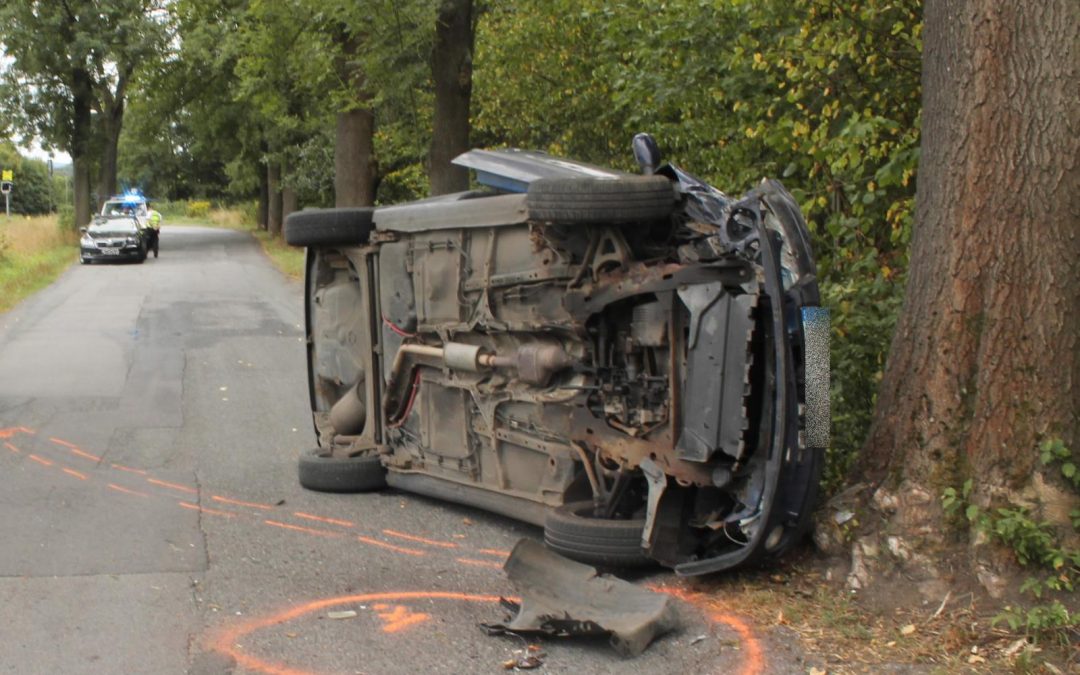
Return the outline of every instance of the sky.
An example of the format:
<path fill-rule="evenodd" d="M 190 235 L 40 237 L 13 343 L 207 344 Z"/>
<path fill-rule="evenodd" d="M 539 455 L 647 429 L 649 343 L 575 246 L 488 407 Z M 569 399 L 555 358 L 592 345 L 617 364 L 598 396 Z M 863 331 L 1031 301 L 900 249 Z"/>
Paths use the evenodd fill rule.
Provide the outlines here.
<path fill-rule="evenodd" d="M 37 159 L 45 160 L 49 158 L 49 153 L 41 149 L 35 141 L 30 146 L 19 144 L 19 152 L 25 156 Z M 71 164 L 70 154 L 64 152 L 56 151 L 52 153 L 54 164 Z"/>

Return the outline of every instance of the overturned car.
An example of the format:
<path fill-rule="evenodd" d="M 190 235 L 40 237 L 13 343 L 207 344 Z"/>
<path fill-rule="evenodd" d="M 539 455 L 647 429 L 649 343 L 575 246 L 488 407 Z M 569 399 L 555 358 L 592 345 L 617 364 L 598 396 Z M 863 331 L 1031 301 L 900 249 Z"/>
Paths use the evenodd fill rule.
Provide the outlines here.
<path fill-rule="evenodd" d="M 525 151 L 468 151 L 454 161 L 473 170 L 482 189 L 380 208 L 306 210 L 290 214 L 284 230 L 289 244 L 307 247 L 305 295 L 310 400 L 319 447 L 300 456 L 301 485 L 322 491 L 361 491 L 390 486 L 488 510 L 542 526 L 547 546 L 569 557 L 608 568 L 661 562 L 683 575 L 698 575 L 778 556 L 799 540 L 813 507 L 829 432 L 829 315 L 820 308 L 815 266 L 804 221 L 793 198 L 777 181 L 766 181 L 736 200 L 671 165 L 662 165 L 654 140 L 642 133 L 633 142 L 644 175 L 633 175 Z"/>

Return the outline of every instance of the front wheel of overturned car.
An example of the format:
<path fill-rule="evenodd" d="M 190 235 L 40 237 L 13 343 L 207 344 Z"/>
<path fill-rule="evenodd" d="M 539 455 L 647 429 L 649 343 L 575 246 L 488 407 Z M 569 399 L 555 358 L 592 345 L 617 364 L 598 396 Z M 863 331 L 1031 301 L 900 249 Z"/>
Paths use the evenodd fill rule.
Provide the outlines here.
<path fill-rule="evenodd" d="M 530 219 L 568 224 L 593 224 L 654 221 L 669 218 L 674 212 L 676 197 L 672 182 L 664 176 L 652 175 L 648 176 L 624 176 L 612 179 L 590 178 L 547 178 L 535 180 L 529 185 L 526 202 Z"/>
<path fill-rule="evenodd" d="M 605 519 L 592 516 L 593 501 L 568 502 L 547 514 L 544 530 L 545 544 L 551 549 L 560 554 L 583 563 L 605 567 L 642 567 L 656 564 L 645 555 L 641 545 L 645 519 Z"/>
<path fill-rule="evenodd" d="M 320 450 L 316 449 L 301 454 L 298 465 L 299 483 L 305 488 L 313 491 L 343 493 L 364 492 L 378 490 L 386 486 L 386 470 L 382 465 L 379 457 L 370 455 L 345 458 L 319 455 Z"/>
<path fill-rule="evenodd" d="M 367 242 L 373 227 L 374 207 L 358 207 L 356 208 L 308 209 L 291 213 L 286 219 L 284 229 L 286 243 L 299 247 L 308 246 L 361 245 Z"/>

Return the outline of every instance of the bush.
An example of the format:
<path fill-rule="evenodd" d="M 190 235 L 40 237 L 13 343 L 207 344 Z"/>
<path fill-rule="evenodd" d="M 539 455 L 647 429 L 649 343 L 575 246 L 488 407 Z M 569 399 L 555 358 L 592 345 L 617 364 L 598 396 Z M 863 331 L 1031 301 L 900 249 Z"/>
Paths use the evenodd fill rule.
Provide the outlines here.
<path fill-rule="evenodd" d="M 68 204 L 63 204 L 59 206 L 57 213 L 57 220 L 60 230 L 72 231 L 75 230 L 75 218 L 73 205 Z"/>
<path fill-rule="evenodd" d="M 187 215 L 188 206 L 188 202 L 181 200 L 160 200 L 152 202 L 153 208 L 162 214 L 163 218 L 175 218 Z"/>
<path fill-rule="evenodd" d="M 208 201 L 190 201 L 187 203 L 186 214 L 187 216 L 193 218 L 204 218 L 208 217 L 210 210 L 212 204 Z"/>

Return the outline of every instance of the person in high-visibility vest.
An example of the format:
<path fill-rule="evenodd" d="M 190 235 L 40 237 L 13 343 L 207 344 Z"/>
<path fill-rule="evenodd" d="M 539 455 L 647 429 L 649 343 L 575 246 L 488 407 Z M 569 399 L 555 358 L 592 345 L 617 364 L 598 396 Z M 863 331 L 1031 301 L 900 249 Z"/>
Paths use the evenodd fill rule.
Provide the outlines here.
<path fill-rule="evenodd" d="M 157 258 L 159 253 L 159 237 L 162 218 L 161 214 L 152 208 L 150 202 L 147 202 L 147 230 L 150 237 L 149 246 L 153 251 L 154 257 Z"/>

